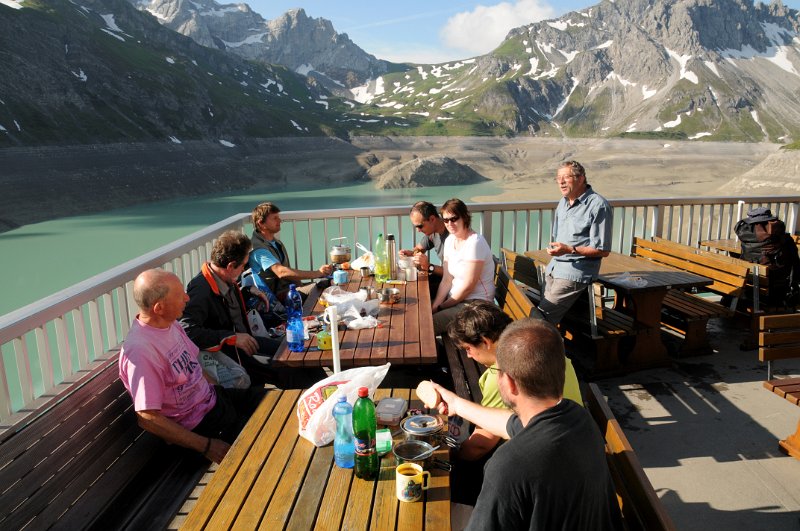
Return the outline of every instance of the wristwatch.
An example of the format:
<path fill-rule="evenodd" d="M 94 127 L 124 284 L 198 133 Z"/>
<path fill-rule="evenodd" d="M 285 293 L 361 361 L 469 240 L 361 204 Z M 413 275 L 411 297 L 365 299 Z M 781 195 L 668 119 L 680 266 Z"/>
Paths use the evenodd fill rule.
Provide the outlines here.
<path fill-rule="evenodd" d="M 429 264 L 428 268 L 428 272 L 431 273 L 433 273 L 435 270 L 435 266 L 433 264 Z"/>

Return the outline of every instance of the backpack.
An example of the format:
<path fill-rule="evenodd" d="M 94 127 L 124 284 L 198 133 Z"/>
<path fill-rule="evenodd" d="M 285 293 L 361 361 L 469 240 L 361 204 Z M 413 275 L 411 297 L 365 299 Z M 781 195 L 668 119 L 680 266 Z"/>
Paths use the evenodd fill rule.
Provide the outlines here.
<path fill-rule="evenodd" d="M 800 259 L 797 246 L 794 240 L 790 235 L 786 234 L 785 225 L 781 220 L 775 219 L 753 222 L 749 217 L 736 223 L 734 230 L 741 243 L 742 252 L 741 259 L 770 267 L 769 277 L 770 281 L 767 304 L 791 307 L 796 306 L 800 300 L 800 288 L 797 283 L 800 279 Z"/>

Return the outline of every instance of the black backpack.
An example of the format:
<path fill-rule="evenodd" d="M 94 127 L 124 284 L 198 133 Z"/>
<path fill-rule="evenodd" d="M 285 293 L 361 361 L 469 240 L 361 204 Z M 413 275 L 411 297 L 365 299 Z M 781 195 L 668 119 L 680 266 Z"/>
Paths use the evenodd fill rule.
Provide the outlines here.
<path fill-rule="evenodd" d="M 754 221 L 749 217 L 738 222 L 734 229 L 741 243 L 742 250 L 741 259 L 762 265 L 769 266 L 770 270 L 769 276 L 770 280 L 768 300 L 768 304 L 790 307 L 795 307 L 800 301 L 800 288 L 797 283 L 800 279 L 800 259 L 797 246 L 794 240 L 790 235 L 786 234 L 785 225 L 782 221 L 774 218 L 766 221 Z"/>

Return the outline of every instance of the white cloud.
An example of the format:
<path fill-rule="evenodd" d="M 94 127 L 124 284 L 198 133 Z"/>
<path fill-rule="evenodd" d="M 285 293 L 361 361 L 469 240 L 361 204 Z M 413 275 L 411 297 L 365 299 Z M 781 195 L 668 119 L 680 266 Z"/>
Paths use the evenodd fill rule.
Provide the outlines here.
<path fill-rule="evenodd" d="M 440 36 L 446 46 L 466 51 L 475 54 L 483 54 L 489 52 L 500 44 L 511 29 L 545 19 L 553 17 L 555 13 L 554 9 L 546 2 L 539 0 L 518 0 L 514 2 L 504 2 L 490 6 L 477 6 L 474 10 L 457 14 L 448 19 L 445 25 L 440 32 Z"/>

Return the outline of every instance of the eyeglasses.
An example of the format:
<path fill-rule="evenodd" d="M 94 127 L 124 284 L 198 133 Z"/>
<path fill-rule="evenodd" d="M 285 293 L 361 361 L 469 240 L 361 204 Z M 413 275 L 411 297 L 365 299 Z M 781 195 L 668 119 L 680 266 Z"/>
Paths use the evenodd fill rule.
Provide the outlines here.
<path fill-rule="evenodd" d="M 457 222 L 460 218 L 460 216 L 456 216 L 458 215 L 451 217 L 443 217 L 441 218 L 444 223 L 453 223 Z"/>
<path fill-rule="evenodd" d="M 413 227 L 417 229 L 421 229 L 424 225 L 424 222 L 420 224 L 414 224 Z"/>
<path fill-rule="evenodd" d="M 487 371 L 491 373 L 492 374 L 498 374 L 498 375 L 503 372 L 502 369 L 499 368 L 495 366 L 491 366 L 487 368 Z"/>

